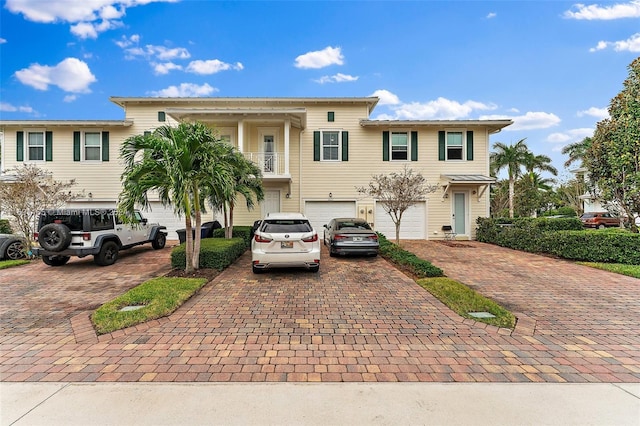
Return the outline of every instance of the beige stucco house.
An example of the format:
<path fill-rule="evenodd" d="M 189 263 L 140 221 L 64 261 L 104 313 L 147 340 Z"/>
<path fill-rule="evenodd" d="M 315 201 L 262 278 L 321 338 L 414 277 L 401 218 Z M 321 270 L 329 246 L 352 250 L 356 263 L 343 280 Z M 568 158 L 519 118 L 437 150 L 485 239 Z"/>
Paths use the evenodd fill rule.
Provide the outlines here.
<path fill-rule="evenodd" d="M 112 97 L 111 101 L 123 108 L 125 115 L 123 120 L 66 121 L 0 120 L 0 129 L 4 134 L 1 169 L 5 171 L 29 161 L 49 171 L 56 180 L 76 179 L 76 190 L 83 191 L 87 197 L 74 201 L 74 207 L 113 207 L 119 195 L 122 164 L 118 156 L 121 143 L 129 136 L 151 131 L 162 125 L 198 120 L 216 129 L 220 135 L 262 168 L 265 199 L 254 211 L 235 211 L 235 225 L 249 225 L 269 212 L 303 212 L 318 230 L 333 217 L 364 217 L 379 231 L 390 237 L 396 235 L 393 223 L 376 200 L 363 197 L 355 188 L 369 184 L 373 175 L 400 171 L 406 166 L 426 177 L 429 184 L 438 184 L 438 191 L 421 200 L 404 215 L 401 230 L 401 239 L 442 239 L 442 225 L 452 225 L 459 239 L 474 239 L 476 218 L 489 215 L 489 185 L 495 180 L 489 176 L 489 136 L 512 124 L 512 120 L 371 120 L 370 116 L 378 101 L 376 97 L 350 98 L 152 98 Z M 184 221 L 155 201 L 146 216 L 167 225 L 170 231 L 184 227 Z M 205 219 L 216 219 L 216 212 L 209 212 Z"/>

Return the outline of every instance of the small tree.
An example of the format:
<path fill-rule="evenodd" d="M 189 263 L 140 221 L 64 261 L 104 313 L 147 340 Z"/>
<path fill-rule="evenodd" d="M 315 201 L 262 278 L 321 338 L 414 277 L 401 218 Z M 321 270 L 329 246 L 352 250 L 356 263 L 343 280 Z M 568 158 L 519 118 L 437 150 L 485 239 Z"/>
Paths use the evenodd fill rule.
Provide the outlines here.
<path fill-rule="evenodd" d="M 21 167 L 10 168 L 5 176 L 12 176 L 11 181 L 0 181 L 0 210 L 6 215 L 11 216 L 13 228 L 24 236 L 29 250 L 33 244 L 33 236 L 39 213 L 46 209 L 60 208 L 78 196 L 78 194 L 72 194 L 69 189 L 75 185 L 75 179 L 67 182 L 54 181 L 49 173 L 32 164 L 26 164 Z"/>
<path fill-rule="evenodd" d="M 428 194 L 437 191 L 438 185 L 428 185 L 426 179 L 419 173 L 415 173 L 410 169 L 405 166 L 402 172 L 394 172 L 387 175 L 373 175 L 372 180 L 367 187 L 356 187 L 357 192 L 371 197 L 377 200 L 382 206 L 385 211 L 391 218 L 395 226 L 396 235 L 395 242 L 399 245 L 400 239 L 400 229 L 402 217 L 405 211 L 412 206 L 425 199 Z"/>

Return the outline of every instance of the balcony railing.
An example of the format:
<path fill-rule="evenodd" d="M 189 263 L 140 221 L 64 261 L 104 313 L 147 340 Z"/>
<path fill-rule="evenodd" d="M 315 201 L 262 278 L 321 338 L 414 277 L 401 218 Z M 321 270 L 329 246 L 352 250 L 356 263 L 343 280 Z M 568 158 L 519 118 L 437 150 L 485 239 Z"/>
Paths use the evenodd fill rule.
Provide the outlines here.
<path fill-rule="evenodd" d="M 245 157 L 260 167 L 261 170 L 264 176 L 277 175 L 285 175 L 284 153 L 266 153 L 244 152 Z"/>

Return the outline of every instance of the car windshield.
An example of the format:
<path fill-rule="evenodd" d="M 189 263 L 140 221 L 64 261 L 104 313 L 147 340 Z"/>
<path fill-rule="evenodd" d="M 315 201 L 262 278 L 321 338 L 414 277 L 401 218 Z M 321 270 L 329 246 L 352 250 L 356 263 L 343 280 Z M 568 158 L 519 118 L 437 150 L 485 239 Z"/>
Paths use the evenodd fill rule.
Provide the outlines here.
<path fill-rule="evenodd" d="M 591 218 L 597 216 L 593 213 L 585 213 L 580 217 L 585 218 Z"/>
<path fill-rule="evenodd" d="M 271 220 L 269 221 L 265 221 L 261 227 L 261 231 L 267 233 L 300 233 L 311 232 L 312 228 L 307 220 Z"/>
<path fill-rule="evenodd" d="M 350 222 L 338 222 L 336 228 L 336 229 L 340 230 L 351 229 L 370 230 L 371 229 L 368 223 L 366 222 L 356 222 L 352 221 Z"/>

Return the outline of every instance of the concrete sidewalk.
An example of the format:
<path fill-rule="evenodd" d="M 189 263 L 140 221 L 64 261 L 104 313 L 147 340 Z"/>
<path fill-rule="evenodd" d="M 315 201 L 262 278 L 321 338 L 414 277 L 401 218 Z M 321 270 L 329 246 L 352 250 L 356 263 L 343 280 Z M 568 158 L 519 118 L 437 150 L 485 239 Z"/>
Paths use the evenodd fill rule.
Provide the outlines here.
<path fill-rule="evenodd" d="M 384 424 L 527 425 L 640 425 L 640 384 L 595 384 L 443 383 L 387 383 L 383 384 L 343 383 L 308 384 L 300 383 L 208 383 L 204 384 L 174 383 L 0 383 L 1 425 L 104 425 L 108 424 L 165 425 L 203 425 L 207 424 L 244 425 L 380 425 Z"/>

